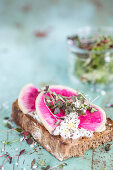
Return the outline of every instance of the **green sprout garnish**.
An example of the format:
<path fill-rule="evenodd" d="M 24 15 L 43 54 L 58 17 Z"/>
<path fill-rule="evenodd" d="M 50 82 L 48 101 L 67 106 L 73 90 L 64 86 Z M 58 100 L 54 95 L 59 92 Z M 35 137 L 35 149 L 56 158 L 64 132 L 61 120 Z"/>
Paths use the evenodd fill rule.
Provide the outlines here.
<path fill-rule="evenodd" d="M 44 91 L 46 95 L 45 96 L 45 102 L 46 104 L 50 109 L 53 115 L 53 116 L 57 118 L 57 122 L 54 123 L 57 125 L 61 122 L 59 121 L 64 119 L 64 117 L 60 117 L 57 115 L 61 113 L 61 112 L 65 114 L 63 115 L 65 116 L 71 113 L 72 112 L 77 112 L 78 114 L 78 116 L 83 115 L 87 114 L 86 113 L 86 110 L 88 110 L 92 113 L 97 111 L 96 108 L 93 107 L 84 96 L 82 93 L 78 92 L 77 96 L 71 96 L 67 97 L 60 94 L 56 94 L 55 92 L 51 92 L 49 89 L 48 87 L 46 91 L 45 89 Z"/>
<path fill-rule="evenodd" d="M 7 145 L 12 143 L 19 142 L 21 140 L 19 139 L 11 141 L 5 141 L 4 144 Z"/>

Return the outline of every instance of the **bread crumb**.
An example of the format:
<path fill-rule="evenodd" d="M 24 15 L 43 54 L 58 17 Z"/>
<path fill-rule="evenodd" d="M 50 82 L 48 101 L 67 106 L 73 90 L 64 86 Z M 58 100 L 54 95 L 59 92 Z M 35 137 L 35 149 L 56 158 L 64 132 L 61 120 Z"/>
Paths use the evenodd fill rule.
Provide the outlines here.
<path fill-rule="evenodd" d="M 3 152 L 4 152 L 4 149 L 0 150 Z"/>
<path fill-rule="evenodd" d="M 18 162 L 16 162 L 15 165 L 18 166 Z"/>
<path fill-rule="evenodd" d="M 101 92 L 101 96 L 102 94 L 104 96 L 106 93 L 103 89 Z"/>

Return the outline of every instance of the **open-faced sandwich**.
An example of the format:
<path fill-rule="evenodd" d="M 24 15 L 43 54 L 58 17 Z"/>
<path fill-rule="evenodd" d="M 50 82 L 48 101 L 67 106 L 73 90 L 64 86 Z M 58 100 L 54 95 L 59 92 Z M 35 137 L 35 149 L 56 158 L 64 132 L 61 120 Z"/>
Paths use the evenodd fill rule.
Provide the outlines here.
<path fill-rule="evenodd" d="M 107 118 L 105 113 L 103 109 L 98 106 L 93 104 L 87 100 L 85 96 L 81 93 L 71 88 L 59 85 L 55 85 L 47 86 L 39 90 L 32 84 L 27 84 L 21 91 L 17 100 L 13 103 L 12 110 L 12 117 L 15 123 L 23 129 L 29 132 L 37 142 L 58 159 L 62 161 L 70 157 L 78 157 L 84 154 L 84 152 L 91 148 L 93 149 L 98 147 L 98 146 L 113 140 L 113 122 L 111 119 Z"/>

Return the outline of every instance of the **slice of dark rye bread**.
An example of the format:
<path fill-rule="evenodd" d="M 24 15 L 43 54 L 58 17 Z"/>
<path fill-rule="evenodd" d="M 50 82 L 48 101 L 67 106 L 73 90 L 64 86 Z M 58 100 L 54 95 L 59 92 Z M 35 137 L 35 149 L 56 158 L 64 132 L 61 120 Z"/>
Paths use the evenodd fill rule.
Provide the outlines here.
<path fill-rule="evenodd" d="M 39 124 L 37 120 L 30 116 L 26 114 L 23 114 L 18 105 L 18 100 L 17 100 L 13 103 L 12 108 L 12 118 L 15 123 L 26 131 L 28 131 L 39 144 L 49 152 L 53 155 L 59 160 L 62 161 L 67 159 L 70 157 L 79 157 L 83 155 L 88 149 L 94 149 L 103 144 L 109 142 L 113 140 L 113 121 L 109 118 L 107 118 L 106 126 L 106 130 L 102 132 L 94 132 L 94 134 L 93 136 L 89 138 L 87 137 L 83 137 L 76 140 L 68 139 L 64 139 L 60 136 L 55 136 L 50 134 L 43 125 Z"/>

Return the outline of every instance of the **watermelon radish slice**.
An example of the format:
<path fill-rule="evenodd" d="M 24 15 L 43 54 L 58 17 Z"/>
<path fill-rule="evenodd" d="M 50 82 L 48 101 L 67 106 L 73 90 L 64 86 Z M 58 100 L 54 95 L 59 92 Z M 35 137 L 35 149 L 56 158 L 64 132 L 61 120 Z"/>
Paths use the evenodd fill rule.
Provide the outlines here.
<path fill-rule="evenodd" d="M 39 93 L 37 88 L 33 85 L 31 84 L 27 84 L 27 85 L 23 87 L 19 95 L 18 100 L 18 104 L 22 112 L 26 114 L 28 113 L 36 110 L 35 107 L 35 101 Z"/>
<path fill-rule="evenodd" d="M 57 126 L 56 124 L 55 126 L 55 122 L 57 122 L 57 118 L 54 116 L 49 108 L 45 103 L 45 95 L 47 95 L 43 93 L 45 92 L 41 92 L 38 96 L 36 100 L 36 111 L 41 121 L 46 128 L 51 134 L 53 131 Z M 60 95 L 68 97 L 71 96 L 76 96 L 77 94 L 77 92 L 73 89 L 67 87 L 56 85 L 54 86 L 50 86 L 49 88 L 51 92 L 55 92 L 57 94 L 62 94 Z M 61 115 L 59 113 L 59 117 L 62 116 L 62 112 Z M 61 121 L 60 118 L 59 120 Z"/>
<path fill-rule="evenodd" d="M 98 131 L 96 132 L 102 131 L 103 128 L 105 124 L 106 120 L 106 116 L 105 112 L 101 108 L 97 106 L 92 104 L 92 105 L 97 111 L 92 113 L 88 110 L 86 111 L 86 115 L 82 115 L 78 117 L 80 120 L 79 128 L 83 128 L 92 131 Z M 35 103 L 36 107 L 36 111 L 41 121 L 47 130 L 48 130 L 51 134 L 58 125 L 55 124 L 56 121 L 57 123 L 57 118 L 55 116 L 49 108 L 45 103 L 45 96 L 44 92 L 41 92 L 38 96 Z M 57 94 L 62 94 L 60 95 L 68 97 L 71 96 L 77 96 L 77 92 L 74 89 L 63 86 L 56 85 L 54 86 L 50 86 L 49 88 L 51 92 L 55 92 Z M 62 121 L 60 119 L 58 120 Z M 60 117 L 60 115 L 58 116 Z"/>
<path fill-rule="evenodd" d="M 92 113 L 88 110 L 86 111 L 86 115 L 83 115 L 79 116 L 80 122 L 79 127 L 92 131 L 101 132 L 104 128 L 106 121 L 106 115 L 103 109 L 96 105 L 92 104 L 92 106 L 98 111 L 96 111 Z"/>

